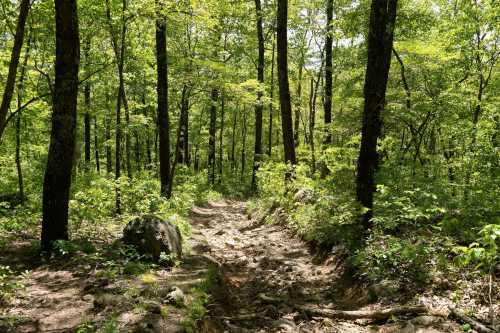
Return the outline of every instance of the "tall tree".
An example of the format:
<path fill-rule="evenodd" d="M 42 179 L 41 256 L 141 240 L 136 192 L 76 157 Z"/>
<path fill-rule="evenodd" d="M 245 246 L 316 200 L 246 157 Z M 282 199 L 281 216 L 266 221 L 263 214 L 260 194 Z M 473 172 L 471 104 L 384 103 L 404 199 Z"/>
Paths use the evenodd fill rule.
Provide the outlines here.
<path fill-rule="evenodd" d="M 371 227 L 371 219 L 373 215 L 373 197 L 376 190 L 375 175 L 378 166 L 379 158 L 377 150 L 377 142 L 381 133 L 382 123 L 381 115 L 385 106 L 385 98 L 393 44 L 393 39 L 397 8 L 397 0 L 372 0 L 368 38 L 368 56 L 364 90 L 364 105 L 361 144 L 357 167 L 356 192 L 358 202 L 368 210 L 363 216 L 363 226 L 367 229 Z"/>
<path fill-rule="evenodd" d="M 11 102 L 13 96 L 19 59 L 24 39 L 24 33 L 26 21 L 29 13 L 30 5 L 30 0 L 21 0 L 20 8 L 14 40 L 14 44 L 12 49 L 8 74 L 2 100 L 0 107 L 0 140 L 5 129 L 7 116 Z"/>
<path fill-rule="evenodd" d="M 294 141 L 291 104 L 288 71 L 288 42 L 287 38 L 288 2 L 287 0 L 278 0 L 277 17 L 277 58 L 279 85 L 280 105 L 281 109 L 282 127 L 283 142 L 284 148 L 285 162 L 295 165 L 296 163 L 296 157 Z"/>
<path fill-rule="evenodd" d="M 43 189 L 43 214 L 41 240 L 41 246 L 44 251 L 51 251 L 54 241 L 68 239 L 68 209 L 75 145 L 75 134 L 77 113 L 78 75 L 80 57 L 77 6 L 77 0 L 55 0 L 56 44 L 55 79 L 53 102 L 52 126 L 48 157 Z"/>
<path fill-rule="evenodd" d="M 91 104 L 91 89 L 89 80 L 86 80 L 84 87 L 84 103 L 85 107 L 84 120 L 84 143 L 85 147 L 84 150 L 85 166 L 85 170 L 90 170 L 91 154 L 91 118 L 90 114 Z M 87 37 L 85 42 L 84 49 L 84 53 L 87 71 L 89 71 L 89 59 L 90 59 L 89 55 L 91 44 L 90 37 Z"/>
<path fill-rule="evenodd" d="M 252 176 L 252 181 L 251 185 L 253 190 L 256 190 L 257 182 L 256 176 L 261 158 L 262 152 L 262 131 L 263 109 L 262 97 L 263 95 L 261 88 L 264 83 L 264 65 L 265 59 L 264 36 L 263 30 L 261 0 L 255 0 L 256 12 L 256 20 L 258 43 L 258 53 L 257 78 L 260 85 L 257 94 L 257 100 L 255 108 L 255 135 L 254 158 Z"/>
<path fill-rule="evenodd" d="M 160 180 L 161 186 L 161 194 L 167 197 L 171 196 L 169 192 L 170 184 L 170 131 L 168 103 L 168 80 L 166 28 L 166 21 L 164 16 L 161 12 L 161 2 L 156 0 L 157 9 L 156 30 L 156 47 L 157 69 L 157 90 L 158 106 L 157 115 L 159 131 Z"/>
<path fill-rule="evenodd" d="M 331 132 L 332 110 L 333 70 L 332 52 L 333 46 L 333 34 L 332 36 L 333 29 L 332 25 L 333 15 L 333 0 L 327 0 L 327 5 L 326 12 L 327 16 L 326 27 L 325 52 L 325 81 L 324 104 L 324 115 L 325 131 L 324 144 L 331 144 L 332 140 Z"/>

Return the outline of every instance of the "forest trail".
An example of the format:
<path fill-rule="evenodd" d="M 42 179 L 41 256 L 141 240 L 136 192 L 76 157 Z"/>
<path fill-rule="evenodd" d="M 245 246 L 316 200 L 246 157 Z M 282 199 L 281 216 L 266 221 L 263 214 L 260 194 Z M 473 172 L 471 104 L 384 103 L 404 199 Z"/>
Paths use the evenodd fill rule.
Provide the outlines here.
<path fill-rule="evenodd" d="M 192 228 L 192 235 L 187 241 L 187 251 L 181 264 L 172 268 L 157 266 L 146 266 L 141 269 L 141 262 L 129 260 L 120 241 L 123 224 L 116 224 L 107 234 L 103 231 L 98 232 L 101 238 L 88 238 L 98 249 L 90 255 L 80 251 L 73 255 L 46 262 L 34 255 L 30 239 L 18 241 L 0 254 L 0 265 L 8 264 L 20 272 L 29 268 L 29 273 L 23 281 L 24 287 L 18 291 L 8 304 L 0 304 L 0 332 L 18 333 L 109 332 L 181 333 L 190 327 L 201 333 L 231 333 L 304 332 L 313 333 L 346 332 L 420 332 L 461 332 L 456 323 L 425 315 L 393 318 L 387 321 L 359 320 L 333 320 L 321 315 L 313 315 L 303 309 L 370 310 L 399 306 L 396 304 L 369 304 L 363 286 L 355 285 L 345 276 L 339 254 L 333 251 L 329 257 L 316 260 L 307 244 L 293 236 L 284 226 L 263 223 L 246 215 L 246 202 L 223 200 L 192 208 L 189 218 Z M 195 306 L 200 287 L 209 296 L 205 313 Z M 172 292 L 181 291 L 184 307 L 172 299 Z"/>
<path fill-rule="evenodd" d="M 381 308 L 380 304 L 368 304 L 365 291 L 359 286 L 355 286 L 345 278 L 339 256 L 335 254 L 317 261 L 307 244 L 295 237 L 283 226 L 250 219 L 246 212 L 245 202 L 221 201 L 211 203 L 203 207 L 195 207 L 190 216 L 193 229 L 193 254 L 200 253 L 211 256 L 218 264 L 217 284 L 214 289 L 208 308 L 209 314 L 200 327 L 201 331 L 206 333 L 219 332 L 247 333 L 254 332 L 335 332 L 460 332 L 458 325 L 435 317 L 424 315 L 379 322 L 371 320 L 333 320 L 320 316 L 316 317 L 297 309 L 307 308 L 316 309 L 373 310 Z"/>

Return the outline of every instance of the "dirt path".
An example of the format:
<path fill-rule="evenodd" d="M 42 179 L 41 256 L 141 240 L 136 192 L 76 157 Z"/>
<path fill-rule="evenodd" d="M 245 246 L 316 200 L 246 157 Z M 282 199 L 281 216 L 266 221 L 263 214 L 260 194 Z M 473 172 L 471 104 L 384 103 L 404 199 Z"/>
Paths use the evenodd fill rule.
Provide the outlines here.
<path fill-rule="evenodd" d="M 206 326 L 205 332 L 218 332 L 217 327 L 222 332 L 406 332 L 459 332 L 457 324 L 444 322 L 438 318 L 424 316 L 380 325 L 366 320 L 350 321 L 334 321 L 327 318 L 310 316 L 296 309 L 301 307 L 328 308 L 347 310 L 356 309 L 369 310 L 377 308 L 380 304 L 366 305 L 366 293 L 350 285 L 342 276 L 342 270 L 334 255 L 321 263 L 316 263 L 306 244 L 291 235 L 283 226 L 262 224 L 248 218 L 245 212 L 245 203 L 221 201 L 193 209 L 191 219 L 194 229 L 193 240 L 197 245 L 193 248 L 197 254 L 202 251 L 219 261 L 219 284 L 213 296 L 213 302 L 209 307 L 209 315 L 202 326 Z M 287 302 L 275 302 L 276 298 Z"/>
<path fill-rule="evenodd" d="M 69 257 L 46 262 L 34 255 L 30 239 L 14 242 L 0 252 L 0 265 L 9 265 L 19 273 L 29 268 L 30 272 L 22 281 L 24 285 L 7 303 L 0 303 L 0 332 L 19 333 L 94 332 L 180 333 L 191 327 L 202 333 L 299 332 L 460 332 L 458 325 L 427 316 L 399 318 L 395 321 L 376 323 L 364 320 L 352 321 L 331 320 L 322 316 L 316 317 L 297 309 L 301 307 L 363 310 L 384 307 L 380 304 L 367 305 L 365 292 L 359 287 L 354 287 L 343 276 L 342 267 L 335 254 L 320 263 L 316 263 L 306 244 L 291 235 L 283 226 L 262 224 L 247 217 L 244 202 L 220 201 L 192 209 L 190 220 L 193 230 L 191 238 L 187 241 L 189 250 L 180 266 L 172 268 L 157 266 L 142 267 L 140 262 L 132 260 L 123 253 L 124 246 L 118 241 L 123 225 L 116 225 L 109 233 L 92 231 L 104 237 L 91 239 L 98 250 L 90 253 L 79 251 Z M 199 287 L 204 284 L 210 295 L 203 320 L 197 320 L 202 312 L 193 303 L 200 296 Z M 181 290 L 185 306 L 172 302 L 172 291 Z M 206 281 L 209 274 L 213 275 L 209 287 Z"/>

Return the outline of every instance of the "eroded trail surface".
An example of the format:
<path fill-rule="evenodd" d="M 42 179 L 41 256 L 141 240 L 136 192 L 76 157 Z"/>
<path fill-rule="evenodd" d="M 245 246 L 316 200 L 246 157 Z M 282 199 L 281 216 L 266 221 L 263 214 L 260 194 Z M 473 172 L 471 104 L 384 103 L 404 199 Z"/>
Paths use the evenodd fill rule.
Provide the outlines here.
<path fill-rule="evenodd" d="M 379 308 L 380 304 L 369 305 L 364 301 L 359 288 L 351 287 L 342 275 L 342 270 L 334 255 L 318 263 L 310 252 L 306 244 L 292 235 L 283 226 L 264 224 L 248 218 L 245 209 L 245 203 L 221 201 L 193 209 L 191 216 L 193 228 L 193 253 L 204 253 L 214 258 L 220 264 L 217 285 L 214 289 L 207 319 L 201 325 L 201 332 L 456 332 L 457 326 L 452 323 L 447 323 L 430 316 L 400 318 L 396 321 L 377 322 L 362 320 L 333 320 L 323 316 L 314 316 L 299 310 L 305 307 L 318 309 L 367 310 Z"/>

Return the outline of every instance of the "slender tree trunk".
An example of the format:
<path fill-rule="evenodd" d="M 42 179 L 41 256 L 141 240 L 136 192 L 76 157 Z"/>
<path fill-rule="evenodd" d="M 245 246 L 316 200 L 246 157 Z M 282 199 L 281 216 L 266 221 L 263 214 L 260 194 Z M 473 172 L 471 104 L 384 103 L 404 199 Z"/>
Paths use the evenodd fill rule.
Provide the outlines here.
<path fill-rule="evenodd" d="M 208 155 L 208 177 L 209 183 L 213 185 L 215 182 L 215 153 L 216 149 L 215 145 L 216 141 L 216 128 L 217 106 L 217 102 L 219 97 L 219 93 L 217 89 L 213 87 L 211 94 L 210 122 L 209 129 Z"/>
<path fill-rule="evenodd" d="M 94 116 L 94 146 L 95 152 L 96 170 L 99 175 L 100 173 L 100 159 L 99 152 L 98 133 L 97 116 L 98 115 Z"/>
<path fill-rule="evenodd" d="M 123 70 L 124 66 L 124 56 L 126 28 L 124 15 L 126 10 L 126 0 L 123 0 L 122 5 L 122 23 L 121 46 L 118 45 L 118 39 L 113 29 L 110 8 L 109 0 L 106 0 L 106 10 L 107 20 L 110 32 L 112 44 L 115 56 L 119 77 L 119 84 L 117 96 L 116 117 L 115 150 L 115 179 L 118 180 L 121 176 L 121 161 L 122 157 L 121 148 L 122 135 L 121 120 L 121 113 L 122 101 L 126 100 L 125 98 Z M 117 185 L 116 190 L 115 206 L 116 214 L 121 214 L 121 199 L 119 187 Z"/>
<path fill-rule="evenodd" d="M 188 114 L 189 110 L 189 89 L 185 83 L 182 91 L 181 102 L 181 106 L 179 124 L 180 131 L 179 135 L 179 149 L 177 153 L 178 163 L 188 165 L 189 163 L 189 141 L 188 143 L 189 135 L 188 133 L 189 129 L 189 123 L 188 125 L 189 118 Z"/>
<path fill-rule="evenodd" d="M 255 133 L 254 156 L 251 187 L 254 192 L 257 188 L 257 173 L 261 159 L 262 151 L 263 106 L 262 100 L 263 94 L 261 89 L 259 89 L 257 95 L 257 103 L 255 107 Z M 265 49 L 262 17 L 261 0 L 255 0 L 257 23 L 258 50 L 259 50 L 257 74 L 257 78 L 260 85 L 264 85 Z"/>
<path fill-rule="evenodd" d="M 241 179 L 243 182 L 246 166 L 246 147 L 247 127 L 247 116 L 246 109 L 243 114 L 242 135 L 242 140 L 241 161 Z"/>
<path fill-rule="evenodd" d="M 333 39 L 332 30 L 333 12 L 333 0 L 327 0 L 327 23 L 325 45 L 325 81 L 324 104 L 324 115 L 325 131 L 324 144 L 328 145 L 332 143 L 331 127 L 332 117 L 332 101 L 333 79 L 333 63 L 332 59 Z"/>
<path fill-rule="evenodd" d="M 161 194 L 169 199 L 170 177 L 170 131 L 168 103 L 168 73 L 166 39 L 166 22 L 164 17 L 160 13 L 160 1 L 156 0 L 156 4 L 158 7 L 158 17 L 156 23 L 156 46 L 157 68 L 157 80 L 158 114 L 157 112 L 160 145 L 159 149 L 160 161 L 160 172 Z"/>
<path fill-rule="evenodd" d="M 377 141 L 381 133 L 382 123 L 381 114 L 384 110 L 386 90 L 391 59 L 394 27 L 396 19 L 397 0 L 372 0 L 368 40 L 368 60 L 365 79 L 364 94 L 364 105 L 363 120 L 361 144 L 357 168 L 356 192 L 358 202 L 368 210 L 363 217 L 363 225 L 366 230 L 371 229 L 371 219 L 373 215 L 373 197 L 376 190 L 375 175 L 378 165 Z"/>
<path fill-rule="evenodd" d="M 90 114 L 91 108 L 91 90 L 90 83 L 87 79 L 84 86 L 84 103 L 85 107 L 84 120 L 84 158 L 85 164 L 84 168 L 86 172 L 90 170 L 91 156 L 91 118 Z M 90 64 L 89 54 L 91 45 L 91 41 L 90 37 L 87 37 L 85 42 L 84 49 L 84 54 L 86 65 L 87 73 L 89 70 L 89 62 Z"/>
<path fill-rule="evenodd" d="M 274 111 L 273 108 L 274 86 L 274 82 L 275 48 L 275 42 L 273 39 L 272 53 L 271 68 L 271 72 L 270 93 L 269 114 L 269 121 L 268 142 L 268 156 L 272 156 L 272 149 L 273 143 L 272 145 L 273 119 L 273 115 Z"/>
<path fill-rule="evenodd" d="M 15 160 L 18 177 L 18 181 L 19 195 L 21 204 L 24 204 L 25 199 L 24 186 L 24 182 L 21 159 L 21 132 L 22 110 L 20 110 L 22 104 L 22 97 L 24 86 L 24 81 L 31 48 L 32 34 L 32 30 L 30 26 L 30 30 L 20 75 L 20 79 L 17 88 L 17 101 L 19 110 L 16 116 L 16 127 L 15 140 L 16 144 L 15 153 Z"/>
<path fill-rule="evenodd" d="M 109 175 L 113 172 L 112 163 L 112 151 L 111 147 L 109 143 L 111 139 L 111 125 L 110 112 L 108 106 L 108 102 L 107 105 L 107 109 L 105 121 L 105 136 L 106 142 L 105 146 L 106 152 L 106 170 L 108 175 Z M 107 98 L 109 98 L 108 95 Z"/>
<path fill-rule="evenodd" d="M 236 167 L 235 153 L 236 145 L 236 137 L 237 117 L 237 112 L 234 111 L 233 115 L 232 134 L 231 153 L 231 158 L 230 156 L 231 164 L 231 168 L 233 171 Z"/>
<path fill-rule="evenodd" d="M 295 151 L 292 118 L 292 113 L 288 75 L 288 51 L 287 30 L 288 8 L 288 0 L 278 0 L 277 23 L 277 57 L 278 69 L 279 85 L 280 101 L 282 124 L 282 128 L 285 162 L 294 165 L 296 164 L 296 155 Z"/>
<path fill-rule="evenodd" d="M 318 72 L 316 82 L 313 77 L 311 77 L 310 96 L 310 116 L 309 123 L 310 139 L 312 172 L 314 173 L 316 170 L 316 166 L 315 143 L 315 135 L 314 135 L 316 120 L 316 107 L 318 91 L 321 79 L 322 71 L 323 73 L 324 59 L 321 60 L 321 64 L 320 68 Z M 322 53 L 322 58 L 323 58 L 323 51 Z"/>
<path fill-rule="evenodd" d="M 78 82 L 79 58 L 80 60 L 78 21 L 76 0 L 55 0 L 56 44 L 55 81 L 53 103 L 52 128 L 43 188 L 43 214 L 41 240 L 42 250 L 50 252 L 55 240 L 68 240 L 68 208 L 71 183 L 71 174 L 73 167 L 75 144 L 75 137 L 77 110 Z"/>
<path fill-rule="evenodd" d="M 302 92 L 302 77 L 303 79 L 304 54 L 299 61 L 299 69 L 297 81 L 297 102 L 295 106 L 294 129 L 294 143 L 295 147 L 298 147 L 300 143 L 300 125 L 302 101 L 301 102 Z"/>
<path fill-rule="evenodd" d="M 223 145 L 224 131 L 225 111 L 225 102 L 224 95 L 221 95 L 221 119 L 220 123 L 221 125 L 219 137 L 219 176 L 218 181 L 220 185 L 222 183 L 223 169 Z"/>
<path fill-rule="evenodd" d="M 86 82 L 84 89 L 84 101 L 85 105 L 84 122 L 84 147 L 85 169 L 86 171 L 90 170 L 91 156 L 91 130 L 90 103 L 90 84 Z"/>
<path fill-rule="evenodd" d="M 146 163 L 145 167 L 148 171 L 151 168 L 152 164 L 151 142 L 150 137 L 150 133 L 149 126 L 146 126 L 145 130 L 146 142 Z M 146 96 L 145 92 L 143 92 L 142 97 L 142 104 L 146 106 Z M 149 107 L 144 107 L 143 112 L 145 117 L 147 118 L 148 116 L 148 111 Z"/>
<path fill-rule="evenodd" d="M 24 39 L 25 24 L 29 13 L 30 5 L 30 0 L 22 0 L 20 4 L 20 10 L 18 18 L 16 30 L 14 38 L 14 42 L 9 65 L 9 70 L 3 94 L 2 102 L 0 106 L 0 140 L 5 129 L 7 116 L 14 92 L 17 70 L 19 64 L 19 60 Z"/>

